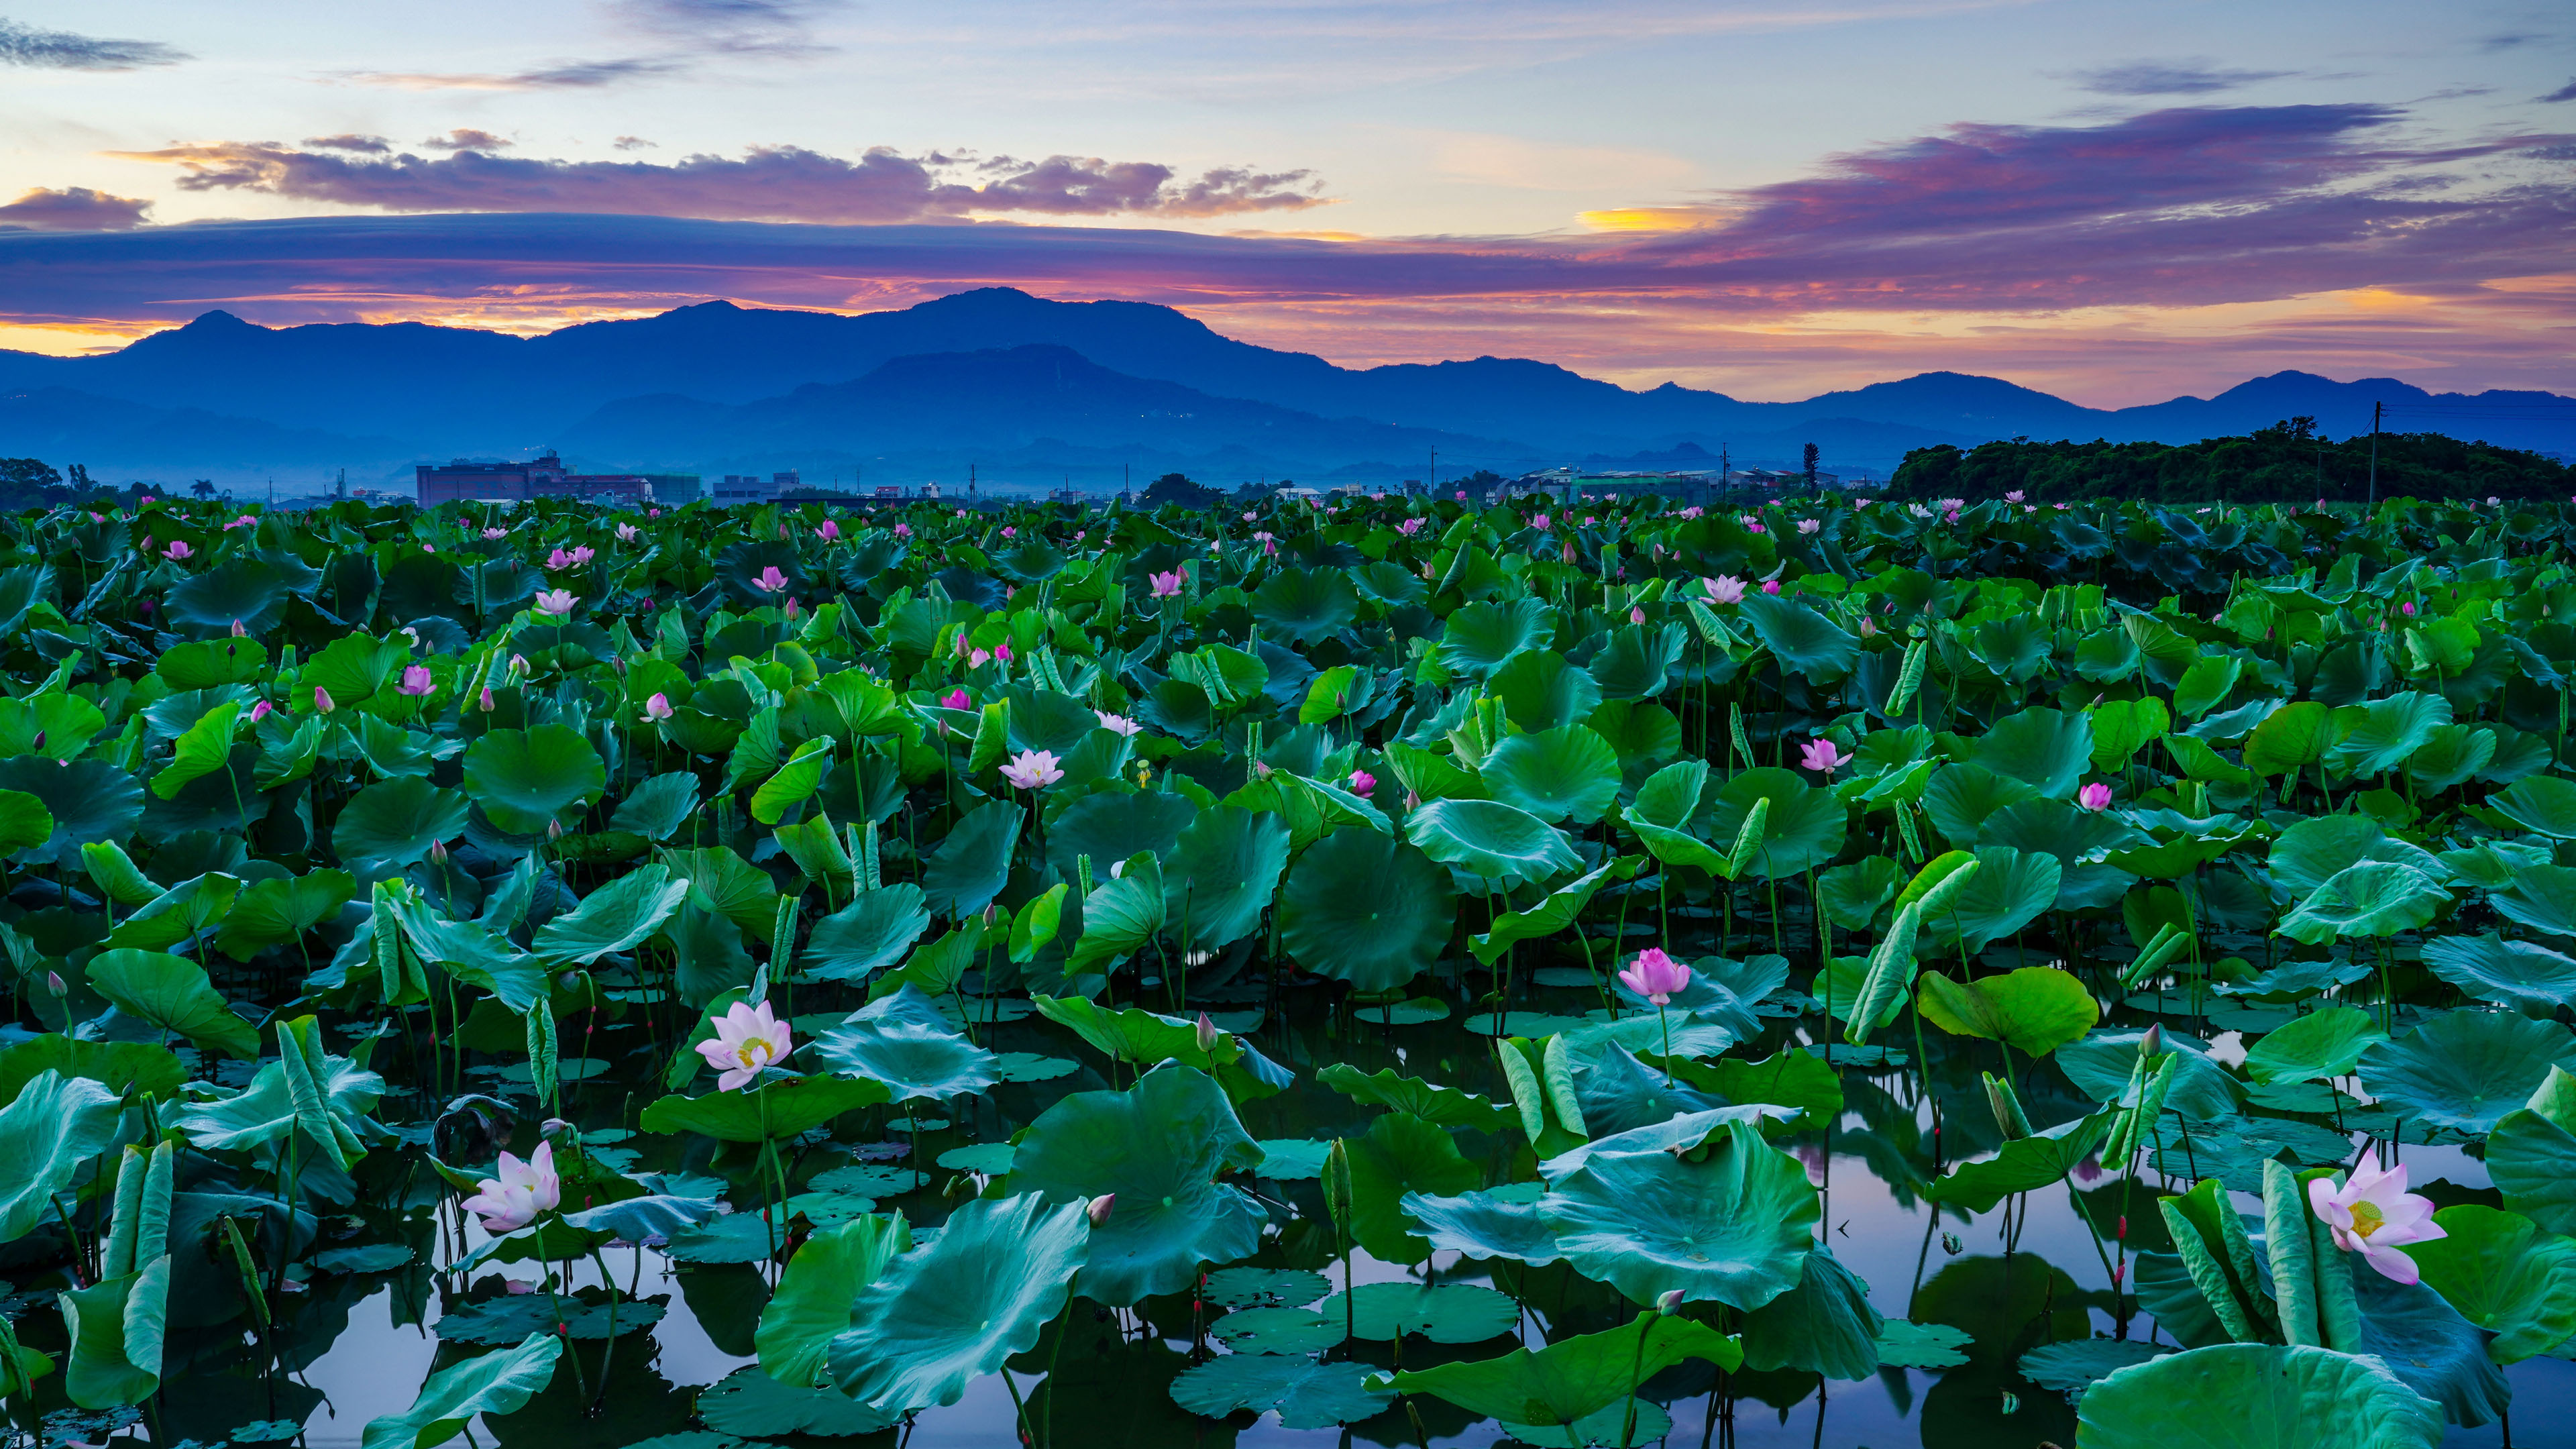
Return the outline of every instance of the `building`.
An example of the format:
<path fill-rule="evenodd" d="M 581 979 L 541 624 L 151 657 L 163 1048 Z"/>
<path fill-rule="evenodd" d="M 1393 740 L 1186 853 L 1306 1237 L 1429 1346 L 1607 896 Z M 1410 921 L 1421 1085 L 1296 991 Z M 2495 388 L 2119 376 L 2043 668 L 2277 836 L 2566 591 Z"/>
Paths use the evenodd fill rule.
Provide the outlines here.
<path fill-rule="evenodd" d="M 696 474 L 643 474 L 651 486 L 652 499 L 659 504 L 675 506 L 697 500 L 706 495 L 701 476 Z"/>
<path fill-rule="evenodd" d="M 653 498 L 651 480 L 640 474 L 573 474 L 565 470 L 558 455 L 550 451 L 524 463 L 457 459 L 446 465 L 416 465 L 416 499 L 424 509 L 459 501 L 498 501 L 517 502 L 552 497 L 631 505 L 646 503 Z"/>

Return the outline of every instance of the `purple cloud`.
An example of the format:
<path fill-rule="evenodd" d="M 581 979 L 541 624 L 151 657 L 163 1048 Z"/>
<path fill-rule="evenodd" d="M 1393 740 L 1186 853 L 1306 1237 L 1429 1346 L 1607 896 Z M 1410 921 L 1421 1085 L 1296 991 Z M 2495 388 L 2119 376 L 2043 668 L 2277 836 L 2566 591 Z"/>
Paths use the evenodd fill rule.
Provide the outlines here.
<path fill-rule="evenodd" d="M 2287 76 L 2295 72 L 2227 69 L 2206 58 L 2172 61 L 2139 61 L 2097 68 L 2077 74 L 2083 89 L 2102 94 L 2126 96 L 2191 95 L 2206 94 Z"/>
<path fill-rule="evenodd" d="M 2567 84 L 2552 92 L 2538 98 L 2541 102 L 2552 103 L 2576 100 L 2576 79 L 2571 79 Z"/>
<path fill-rule="evenodd" d="M 117 197 L 87 188 L 73 187 L 57 190 L 38 188 L 29 190 L 13 202 L 0 206 L 0 226 L 52 232 L 89 232 L 127 230 L 143 224 L 143 213 L 153 204 L 148 200 Z"/>
<path fill-rule="evenodd" d="M 359 72 L 345 77 L 358 83 L 399 89 L 528 91 L 596 88 L 628 81 L 674 74 L 689 68 L 687 60 L 672 56 L 646 56 L 597 61 L 569 61 L 516 72 Z"/>
<path fill-rule="evenodd" d="M 193 58 L 188 53 L 158 42 L 91 37 L 71 32 L 41 30 L 0 18 L 0 63 L 40 68 L 104 71 L 121 71 L 177 64 Z"/>
<path fill-rule="evenodd" d="M 365 159 L 269 144 L 215 143 L 117 155 L 176 164 L 182 190 L 259 192 L 300 200 L 413 212 L 577 212 L 848 224 L 893 223 L 1000 211 L 1077 217 L 1127 214 L 1196 217 L 1296 209 L 1318 204 L 1317 181 L 1308 171 L 1262 172 L 1226 167 L 1183 180 L 1167 165 L 1060 156 L 1035 161 L 908 157 L 888 148 L 872 148 L 854 162 L 797 147 L 756 148 L 739 159 L 697 154 L 672 164 L 511 158 L 488 154 L 500 141 L 481 132 L 460 130 L 433 145 L 457 149 L 450 157 Z M 952 179 L 962 174 L 983 178 L 979 184 Z"/>

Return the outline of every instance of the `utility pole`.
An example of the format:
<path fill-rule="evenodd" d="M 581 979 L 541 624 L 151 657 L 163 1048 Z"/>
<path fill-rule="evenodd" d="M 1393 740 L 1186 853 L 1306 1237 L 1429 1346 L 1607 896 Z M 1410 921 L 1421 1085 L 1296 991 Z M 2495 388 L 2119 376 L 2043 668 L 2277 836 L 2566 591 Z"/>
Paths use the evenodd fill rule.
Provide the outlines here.
<path fill-rule="evenodd" d="M 1430 449 L 1430 462 L 1427 489 L 1436 497 L 1437 479 L 1437 451 L 1435 446 Z"/>
<path fill-rule="evenodd" d="M 2373 402 L 2373 427 L 2371 432 L 2368 496 L 2370 509 L 2375 512 L 2376 490 L 2376 464 L 2377 442 L 2384 410 L 2384 403 Z"/>

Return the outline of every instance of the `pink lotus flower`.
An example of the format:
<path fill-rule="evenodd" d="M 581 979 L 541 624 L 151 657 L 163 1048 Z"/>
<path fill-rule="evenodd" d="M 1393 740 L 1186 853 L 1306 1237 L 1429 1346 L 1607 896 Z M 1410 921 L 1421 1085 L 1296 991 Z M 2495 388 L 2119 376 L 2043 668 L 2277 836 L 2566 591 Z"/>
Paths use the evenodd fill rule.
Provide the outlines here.
<path fill-rule="evenodd" d="M 761 573 L 752 581 L 755 588 L 767 593 L 777 592 L 787 587 L 789 582 L 776 565 L 765 566 Z"/>
<path fill-rule="evenodd" d="M 240 516 L 224 525 L 226 531 L 236 528 L 245 527 L 256 527 L 258 520 L 254 516 L 245 514 Z"/>
<path fill-rule="evenodd" d="M 895 536 L 906 539 L 912 535 L 912 531 L 906 523 L 897 522 L 892 530 Z"/>
<path fill-rule="evenodd" d="M 1762 592 L 1767 595 L 1777 596 L 1782 592 L 1779 580 L 1765 580 L 1762 586 Z"/>
<path fill-rule="evenodd" d="M 1004 779 L 1016 788 L 1034 790 L 1061 780 L 1064 776 L 1057 757 L 1051 752 L 1032 750 L 1022 752 L 1000 770 Z"/>
<path fill-rule="evenodd" d="M 1151 597 L 1159 599 L 1180 596 L 1186 583 L 1186 574 L 1178 569 L 1168 572 L 1150 573 Z"/>
<path fill-rule="evenodd" d="M 432 692 L 434 685 L 432 672 L 424 666 L 412 665 L 404 669 L 396 692 L 401 695 L 414 697 L 425 696 Z"/>
<path fill-rule="evenodd" d="M 313 700 L 315 709 L 326 714 L 334 711 L 336 707 L 325 687 L 317 685 L 313 691 Z"/>
<path fill-rule="evenodd" d="M 968 657 L 968 665 L 970 669 L 980 668 L 991 660 L 992 656 L 989 652 L 978 649 L 972 651 Z"/>
<path fill-rule="evenodd" d="M 1372 794 L 1378 782 L 1375 777 L 1364 770 L 1354 770 L 1348 778 L 1347 787 L 1351 793 L 1366 799 Z"/>
<path fill-rule="evenodd" d="M 2113 791 L 2109 785 L 2099 782 L 2085 785 L 2079 792 L 2077 799 L 2078 806 L 2087 811 L 2099 811 L 2108 807 L 2113 801 Z"/>
<path fill-rule="evenodd" d="M 2406 616 L 2411 617 L 2417 613 L 2416 605 L 2412 601 L 2401 603 L 2401 613 Z M 183 546 L 174 544 L 174 548 Z"/>
<path fill-rule="evenodd" d="M 961 687 L 942 697 L 939 702 L 943 707 L 955 710 L 966 710 L 972 708 L 971 698 L 966 690 Z"/>
<path fill-rule="evenodd" d="M 2005 492 L 2004 499 L 2007 503 L 2020 504 L 2024 502 L 2026 498 L 2025 490 L 2015 489 Z"/>
<path fill-rule="evenodd" d="M 437 550 L 435 544 L 424 542 L 420 547 L 424 553 L 436 554 Z"/>
<path fill-rule="evenodd" d="M 552 550 L 542 566 L 550 570 L 559 570 L 572 566 L 573 558 L 563 548 L 558 547 Z"/>
<path fill-rule="evenodd" d="M 1746 593 L 1746 583 L 1742 580 L 1729 575 L 1715 578 L 1703 578 L 1701 582 L 1711 599 L 1718 604 L 1734 604 L 1740 602 Z"/>
<path fill-rule="evenodd" d="M 254 723 L 264 718 L 273 711 L 273 706 L 264 698 L 255 703 L 249 717 Z"/>
<path fill-rule="evenodd" d="M 1817 533 L 1821 527 L 1818 520 L 1810 518 L 1797 521 L 1797 531 L 1803 535 L 1811 535 Z"/>
<path fill-rule="evenodd" d="M 1632 606 L 1630 617 L 1631 624 L 1643 625 L 1646 621 L 1646 615 L 1641 607 Z"/>
<path fill-rule="evenodd" d="M 1852 756 L 1842 752 L 1828 739 L 1817 737 L 1802 746 L 1801 761 L 1803 767 L 1820 773 L 1830 778 L 1834 772 L 1851 761 Z"/>
<path fill-rule="evenodd" d="M 507 537 L 507 530 L 495 527 L 486 527 L 481 532 L 482 537 L 487 540 L 498 540 Z"/>
<path fill-rule="evenodd" d="M 1700 506 L 1694 505 L 1680 510 L 1679 516 L 1685 519 L 1697 518 L 1703 515 L 1704 509 Z"/>
<path fill-rule="evenodd" d="M 1620 982 L 1658 1007 L 1668 1004 L 1672 996 L 1687 988 L 1691 972 L 1659 948 L 1649 948 L 1640 954 L 1631 966 L 1617 973 Z"/>
<path fill-rule="evenodd" d="M 1001 531 L 1001 536 L 1005 538 L 1012 538 L 1016 536 L 1017 530 L 1015 526 L 1005 526 Z"/>
<path fill-rule="evenodd" d="M 619 523 L 616 528 L 615 533 L 620 541 L 631 543 L 636 541 L 640 536 L 640 532 L 632 523 Z"/>
<path fill-rule="evenodd" d="M 1113 713 L 1101 711 L 1095 711 L 1100 727 L 1113 731 L 1123 736 L 1132 738 L 1141 732 L 1142 726 L 1135 720 Z"/>
<path fill-rule="evenodd" d="M 719 1091 L 747 1090 L 767 1068 L 783 1060 L 793 1048 L 790 1024 L 778 1020 L 766 1000 L 755 1006 L 736 1001 L 722 1018 L 714 1021 L 715 1038 L 698 1044 L 697 1050 L 708 1063 L 720 1069 Z"/>
<path fill-rule="evenodd" d="M 173 540 L 164 551 L 164 557 L 173 561 L 184 560 L 192 556 L 194 551 L 185 541 Z"/>
<path fill-rule="evenodd" d="M 558 616 L 568 616 L 575 606 L 576 598 L 570 591 L 558 589 L 540 592 L 533 600 L 537 611 L 543 614 Z"/>
<path fill-rule="evenodd" d="M 571 561 L 576 565 L 589 563 L 595 556 L 595 550 L 585 544 L 574 548 L 570 554 Z"/>
<path fill-rule="evenodd" d="M 1419 517 L 1410 517 L 1403 520 L 1398 526 L 1399 532 L 1404 535 L 1409 536 L 1418 532 L 1424 526 L 1424 520 Z"/>
<path fill-rule="evenodd" d="M 841 533 L 836 520 L 827 519 L 814 530 L 817 536 L 827 541 L 836 540 L 840 537 Z"/>
<path fill-rule="evenodd" d="M 1531 520 L 1531 526 L 1537 529 L 1544 530 L 1551 526 L 1551 520 L 1549 515 L 1545 513 L 1540 513 L 1533 516 Z"/>
<path fill-rule="evenodd" d="M 645 720 L 656 722 L 670 719 L 675 715 L 675 711 L 665 692 L 655 692 L 645 703 Z"/>
<path fill-rule="evenodd" d="M 661 515 L 661 510 L 657 508 L 648 509 L 648 519 L 658 519 Z"/>
<path fill-rule="evenodd" d="M 495 1177 L 479 1180 L 479 1193 L 465 1200 L 462 1207 L 478 1215 L 487 1233 L 497 1236 L 521 1229 L 561 1204 L 561 1180 L 554 1166 L 550 1142 L 542 1142 L 525 1163 L 506 1150 L 499 1155 Z"/>
<path fill-rule="evenodd" d="M 1010 663 L 1015 658 L 1006 640 L 996 643 L 992 652 L 995 659 L 1004 664 Z"/>
<path fill-rule="evenodd" d="M 2434 1205 L 2430 1199 L 2407 1192 L 2407 1168 L 2402 1164 L 2384 1169 L 2358 1168 L 2339 1191 L 2321 1177 L 2308 1183 L 2312 1212 L 2328 1225 L 2339 1250 L 2362 1253 L 2369 1266 L 2393 1281 L 2411 1285 L 2419 1280 L 2419 1269 L 2408 1255 L 2395 1250 L 2403 1244 L 2447 1238 L 2447 1231 L 2433 1221 Z"/>

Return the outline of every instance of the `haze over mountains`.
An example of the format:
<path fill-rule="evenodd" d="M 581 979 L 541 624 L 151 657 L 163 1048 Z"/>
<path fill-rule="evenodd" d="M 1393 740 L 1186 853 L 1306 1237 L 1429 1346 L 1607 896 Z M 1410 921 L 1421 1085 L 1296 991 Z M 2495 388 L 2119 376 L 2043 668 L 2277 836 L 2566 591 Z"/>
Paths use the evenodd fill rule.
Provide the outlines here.
<path fill-rule="evenodd" d="M 1166 306 L 1114 301 L 1063 303 L 992 287 L 866 316 L 746 309 L 722 301 L 531 337 L 409 323 L 261 328 L 219 311 L 109 354 L 71 359 L 0 351 L 0 455 L 85 463 L 103 479 L 209 476 L 235 485 L 269 471 L 301 490 L 322 469 L 349 468 L 352 482 L 408 480 L 410 462 L 560 450 L 579 469 L 726 472 L 801 468 L 814 483 L 857 470 L 868 484 L 979 476 L 1000 485 L 1110 484 L 1178 468 L 1208 481 L 1423 477 L 1435 449 L 1443 478 L 1481 466 L 1508 473 L 1562 464 L 1692 465 L 1724 448 L 1737 463 L 1789 463 L 1814 441 L 1827 468 L 1890 469 L 1907 448 L 2008 437 L 2196 441 L 2307 414 L 2336 437 L 2368 430 L 2373 401 L 2392 404 L 2391 429 L 2439 431 L 2552 452 L 2576 452 L 2576 402 L 2543 392 L 2435 395 L 2387 378 L 2343 383 L 2292 371 L 2250 381 L 2214 396 L 2102 411 L 1996 379 L 1941 372 L 1785 403 L 1754 403 L 1672 384 L 1636 392 L 1534 360 L 1494 358 L 1356 369 L 1233 340 Z"/>

